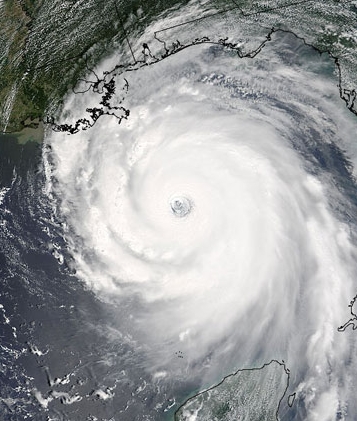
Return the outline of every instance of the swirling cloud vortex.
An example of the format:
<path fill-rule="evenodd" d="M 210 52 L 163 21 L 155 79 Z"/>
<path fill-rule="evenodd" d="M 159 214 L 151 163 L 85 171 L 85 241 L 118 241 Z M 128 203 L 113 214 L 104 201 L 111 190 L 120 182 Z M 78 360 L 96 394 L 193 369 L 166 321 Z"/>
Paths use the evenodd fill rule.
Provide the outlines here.
<path fill-rule="evenodd" d="M 323 168 L 317 150 L 348 145 L 357 124 L 345 113 L 333 110 L 340 98 L 332 74 L 323 78 L 314 70 L 327 65 L 328 59 L 312 54 L 310 65 L 281 56 L 279 48 L 292 40 L 277 36 L 276 44 L 252 60 L 239 59 L 230 51 L 218 46 L 195 46 L 158 63 L 124 75 L 129 83 L 129 94 L 125 104 L 130 110 L 130 117 L 119 125 L 112 117 L 102 117 L 91 130 L 74 135 L 50 134 L 46 142 L 51 145 L 49 187 L 58 204 L 61 217 L 65 222 L 65 233 L 78 275 L 104 299 L 124 302 L 134 297 L 141 303 L 140 315 L 131 310 L 137 336 L 156 352 L 149 362 L 152 368 L 169 367 L 174 348 L 186 352 L 188 364 L 210 356 L 210 367 L 223 356 L 221 369 L 277 358 L 284 359 L 295 374 L 295 385 L 316 412 L 329 396 L 329 405 L 319 412 L 320 420 L 336 412 L 347 398 L 349 380 L 345 366 L 351 352 L 346 337 L 336 330 L 346 316 L 346 306 L 354 294 L 355 246 L 351 238 L 351 225 L 338 210 L 349 202 L 334 181 L 337 169 L 331 165 Z M 86 98 L 73 94 L 68 100 L 64 115 L 77 118 L 75 109 L 82 109 Z"/>

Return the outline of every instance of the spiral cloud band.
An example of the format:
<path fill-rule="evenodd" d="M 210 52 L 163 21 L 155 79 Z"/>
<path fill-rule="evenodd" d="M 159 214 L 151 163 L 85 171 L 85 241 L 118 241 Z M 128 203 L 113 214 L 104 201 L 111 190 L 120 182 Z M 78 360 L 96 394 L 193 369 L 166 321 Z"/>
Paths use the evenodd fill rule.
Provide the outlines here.
<path fill-rule="evenodd" d="M 167 376 L 178 376 L 180 369 L 174 361 L 176 350 L 183 352 L 186 377 L 202 376 L 202 384 L 209 384 L 238 367 L 250 367 L 265 363 L 273 358 L 285 361 L 291 372 L 291 389 L 304 403 L 307 420 L 331 420 L 354 412 L 353 388 L 357 368 L 352 357 L 355 340 L 351 334 L 336 331 L 348 316 L 347 305 L 356 292 L 356 245 L 353 239 L 354 222 L 350 215 L 353 209 L 346 186 L 340 182 L 342 173 L 353 179 L 348 160 L 339 148 L 347 149 L 352 142 L 357 125 L 339 101 L 332 63 L 327 56 L 320 56 L 291 35 L 275 34 L 271 43 L 253 59 L 240 59 L 227 48 L 215 45 L 193 46 L 152 65 L 117 76 L 117 87 L 127 81 L 129 89 L 123 104 L 131 114 L 119 124 L 112 116 L 102 116 L 91 129 L 76 134 L 50 133 L 46 142 L 52 149 L 43 153 L 48 173 L 48 190 L 62 221 L 69 250 L 78 276 L 106 302 L 120 306 L 130 302 L 132 306 L 127 316 L 119 316 L 118 325 L 129 332 L 146 354 L 146 370 L 154 374 L 165 372 Z M 77 120 L 95 94 L 69 96 L 62 120 Z M 348 158 L 353 161 L 353 150 Z"/>

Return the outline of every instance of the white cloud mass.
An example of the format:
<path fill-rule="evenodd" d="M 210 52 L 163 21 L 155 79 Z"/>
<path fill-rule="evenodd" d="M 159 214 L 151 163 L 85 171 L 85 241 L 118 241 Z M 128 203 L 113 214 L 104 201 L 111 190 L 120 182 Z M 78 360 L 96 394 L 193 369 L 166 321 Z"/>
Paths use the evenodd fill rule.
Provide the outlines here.
<path fill-rule="evenodd" d="M 72 135 L 49 132 L 46 142 L 52 149 L 44 153 L 48 177 L 48 191 L 64 224 L 65 236 L 79 277 L 104 300 L 120 307 L 121 303 L 134 302 L 129 315 L 118 317 L 118 325 L 129 332 L 146 355 L 145 369 L 153 373 L 164 372 L 173 377 L 183 370 L 173 363 L 178 348 L 185 356 L 185 377 L 201 376 L 206 385 L 237 368 L 257 366 L 274 358 L 285 361 L 291 372 L 290 390 L 304 400 L 307 420 L 334 420 L 338 412 L 342 418 L 357 411 L 354 394 L 356 384 L 355 335 L 336 330 L 348 317 L 347 305 L 356 292 L 356 247 L 351 203 L 339 173 L 346 171 L 344 158 L 354 161 L 353 150 L 347 148 L 354 142 L 357 125 L 338 96 L 332 61 L 325 55 L 320 56 L 291 35 L 277 34 L 255 59 L 239 59 L 234 52 L 217 45 L 193 46 L 152 65 L 123 74 L 130 87 L 123 105 L 130 110 L 130 116 L 119 125 L 114 117 L 102 116 L 91 129 Z M 95 93 L 69 95 L 63 114 L 63 121 L 78 119 L 90 100 L 95 102 Z M 176 197 L 186 198 L 192 206 L 187 215 L 178 218 L 172 210 L 171 201 Z M 339 152 L 339 147 L 347 150 L 348 157 Z"/>

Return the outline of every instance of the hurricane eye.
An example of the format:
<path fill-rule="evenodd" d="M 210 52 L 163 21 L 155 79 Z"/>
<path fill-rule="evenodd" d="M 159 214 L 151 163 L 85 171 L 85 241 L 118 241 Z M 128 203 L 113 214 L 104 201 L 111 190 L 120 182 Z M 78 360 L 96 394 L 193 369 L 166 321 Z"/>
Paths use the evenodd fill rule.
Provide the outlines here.
<path fill-rule="evenodd" d="M 172 213 L 177 217 L 181 218 L 186 216 L 190 213 L 192 209 L 192 205 L 190 200 L 186 197 L 182 196 L 178 196 L 174 198 L 170 201 L 170 205 Z"/>

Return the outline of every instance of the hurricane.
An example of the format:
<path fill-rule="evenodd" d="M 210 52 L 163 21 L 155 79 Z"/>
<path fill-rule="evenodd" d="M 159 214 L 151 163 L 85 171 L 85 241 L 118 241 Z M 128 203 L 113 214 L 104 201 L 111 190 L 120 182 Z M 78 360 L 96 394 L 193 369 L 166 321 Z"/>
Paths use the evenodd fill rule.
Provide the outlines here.
<path fill-rule="evenodd" d="M 92 70 L 78 88 L 66 98 L 57 126 L 76 130 L 47 130 L 43 151 L 46 182 L 44 188 L 56 219 L 60 221 L 73 275 L 104 304 L 113 308 L 112 317 L 121 337 L 129 337 L 136 345 L 137 358 L 144 373 L 159 384 L 168 384 L 178 378 L 206 388 L 238 368 L 258 367 L 274 359 L 285 362 L 290 374 L 288 393 L 296 393 L 297 410 L 278 414 L 283 419 L 329 420 L 350 419 L 357 410 L 354 394 L 356 384 L 355 335 L 337 330 L 348 318 L 348 305 L 356 292 L 356 257 L 355 146 L 357 122 L 339 97 L 338 70 L 330 55 L 320 53 L 291 33 L 276 30 L 266 40 L 256 37 L 254 54 L 239 54 L 231 42 L 212 42 L 203 39 L 155 61 L 153 47 L 142 43 L 146 36 L 138 37 L 131 53 L 143 51 L 145 59 L 140 66 L 122 67 L 115 65 L 131 55 L 124 47 Z M 114 86 L 105 103 L 110 112 L 100 115 L 90 127 L 77 123 L 94 105 L 109 79 Z M 81 89 L 85 85 L 97 89 Z"/>

